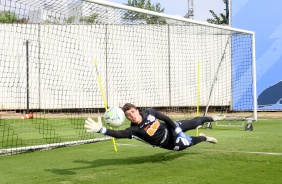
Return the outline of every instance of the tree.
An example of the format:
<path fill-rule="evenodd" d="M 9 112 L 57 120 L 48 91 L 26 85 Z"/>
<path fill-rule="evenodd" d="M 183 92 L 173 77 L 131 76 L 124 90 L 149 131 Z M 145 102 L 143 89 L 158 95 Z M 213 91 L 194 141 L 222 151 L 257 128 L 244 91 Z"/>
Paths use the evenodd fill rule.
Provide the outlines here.
<path fill-rule="evenodd" d="M 15 13 L 14 13 L 10 11 L 0 11 L 0 23 L 13 23 L 19 20 L 18 19 L 18 18 Z"/>
<path fill-rule="evenodd" d="M 69 24 L 74 23 L 75 19 L 75 16 L 71 16 L 69 17 L 64 21 Z"/>
<path fill-rule="evenodd" d="M 216 15 L 213 10 L 210 10 L 211 15 L 212 13 L 213 19 L 207 19 L 207 22 L 214 24 L 223 25 L 221 24 L 226 25 L 230 24 L 229 23 L 228 16 L 229 16 L 228 7 L 228 0 L 223 0 L 224 4 L 226 4 L 226 15 L 222 13 L 219 14 L 219 16 Z"/>
<path fill-rule="evenodd" d="M 27 24 L 28 22 L 28 18 L 20 18 L 22 19 L 18 19 L 16 22 L 16 23 L 21 24 Z"/>
<path fill-rule="evenodd" d="M 89 16 L 84 16 L 80 17 L 79 22 L 89 24 L 96 24 L 100 22 L 96 19 L 98 19 L 98 14 L 96 13 L 94 13 Z"/>
<path fill-rule="evenodd" d="M 51 18 L 43 20 L 42 19 L 42 23 L 45 24 L 59 24 L 60 22 L 58 19 L 54 18 L 49 17 Z"/>
<path fill-rule="evenodd" d="M 165 19 L 160 17 L 146 14 L 134 12 L 132 11 L 128 11 L 124 14 L 123 19 L 126 20 L 131 20 L 136 21 L 140 23 L 155 24 L 165 24 L 167 23 Z M 159 4 L 161 3 L 151 4 L 150 0 L 128 0 L 128 3 L 124 5 L 126 5 L 143 9 L 156 12 L 163 13 L 165 9 L 160 7 L 162 6 Z"/>
<path fill-rule="evenodd" d="M 216 15 L 213 10 L 210 10 L 211 13 L 214 18 L 212 19 L 207 19 L 207 22 L 214 24 L 219 24 L 217 25 L 222 24 L 228 24 L 226 17 L 222 12 L 219 16 Z"/>

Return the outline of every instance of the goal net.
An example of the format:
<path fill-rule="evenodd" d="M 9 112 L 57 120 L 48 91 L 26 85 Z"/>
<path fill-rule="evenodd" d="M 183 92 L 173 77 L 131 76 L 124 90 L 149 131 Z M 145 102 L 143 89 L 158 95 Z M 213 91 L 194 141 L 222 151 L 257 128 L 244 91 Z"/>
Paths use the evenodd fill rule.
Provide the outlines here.
<path fill-rule="evenodd" d="M 0 154 L 11 154 L 39 149 L 49 149 L 54 147 L 99 141 L 109 139 L 109 137 L 96 134 L 87 134 L 84 128 L 84 120 L 88 117 L 96 118 L 103 115 L 104 105 L 97 77 L 100 76 L 108 106 L 121 106 L 128 102 L 132 103 L 141 108 L 153 107 L 170 115 L 190 117 L 224 113 L 228 116 L 256 118 L 254 32 L 236 29 L 230 27 L 213 25 L 183 18 L 144 10 L 100 0 L 83 1 L 79 0 L 52 0 L 48 1 L 30 0 L 1 0 L 0 9 L 0 112 Z M 97 66 L 93 64 L 95 59 Z"/>

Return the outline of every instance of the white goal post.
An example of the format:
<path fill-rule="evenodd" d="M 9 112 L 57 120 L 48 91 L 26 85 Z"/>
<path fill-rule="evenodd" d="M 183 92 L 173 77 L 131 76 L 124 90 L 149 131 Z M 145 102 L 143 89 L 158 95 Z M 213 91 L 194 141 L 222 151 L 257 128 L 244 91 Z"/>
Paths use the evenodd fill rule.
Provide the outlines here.
<path fill-rule="evenodd" d="M 95 118 L 104 112 L 104 106 L 93 61 L 96 59 L 108 106 L 121 106 L 128 102 L 132 103 L 141 108 L 153 107 L 169 114 L 177 113 L 187 117 L 192 117 L 196 115 L 207 115 L 217 113 L 224 113 L 232 117 L 257 119 L 256 83 L 255 46 L 255 32 L 206 23 L 175 16 L 145 10 L 101 0 L 74 1 L 70 0 L 51 0 L 47 2 L 38 0 L 2 0 L 0 6 L 0 75 L 0 154 L 10 154 L 42 148 L 67 145 L 84 142 L 104 140 L 104 136 L 93 134 L 87 134 L 84 128 L 84 120 L 89 116 Z M 25 119 L 25 114 L 31 114 L 30 119 Z"/>

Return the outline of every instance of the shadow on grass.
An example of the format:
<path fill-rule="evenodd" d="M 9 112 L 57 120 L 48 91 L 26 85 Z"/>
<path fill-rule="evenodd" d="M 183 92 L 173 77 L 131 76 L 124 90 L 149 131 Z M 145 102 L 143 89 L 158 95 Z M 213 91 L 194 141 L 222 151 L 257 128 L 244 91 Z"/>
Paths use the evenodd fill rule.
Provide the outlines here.
<path fill-rule="evenodd" d="M 46 169 L 46 171 L 56 174 L 61 175 L 71 175 L 76 174 L 75 171 L 79 170 L 90 169 L 111 165 L 130 165 L 148 163 L 157 163 L 169 161 L 179 158 L 183 156 L 192 153 L 182 152 L 166 152 L 164 153 L 160 153 L 152 155 L 148 155 L 137 157 L 129 157 L 117 159 L 118 158 L 106 159 L 99 159 L 91 161 L 85 160 L 75 160 L 74 163 L 78 163 L 87 165 L 88 166 L 77 167 L 65 169 Z"/>

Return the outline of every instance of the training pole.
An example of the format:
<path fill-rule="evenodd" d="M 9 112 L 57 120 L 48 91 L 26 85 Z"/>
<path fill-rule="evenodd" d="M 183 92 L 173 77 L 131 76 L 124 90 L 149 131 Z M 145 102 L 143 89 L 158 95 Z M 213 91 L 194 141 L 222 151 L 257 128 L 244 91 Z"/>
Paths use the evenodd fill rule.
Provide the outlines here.
<path fill-rule="evenodd" d="M 107 111 L 107 103 L 105 95 L 103 88 L 102 82 L 99 72 L 97 65 L 97 61 L 95 57 L 94 61 L 94 65 L 96 69 L 98 84 L 99 82 L 100 93 L 101 91 L 102 98 L 104 105 L 105 110 Z M 112 142 L 114 146 L 114 151 L 117 152 L 117 148 L 116 145 L 115 140 L 112 136 Z M 110 128 L 111 129 L 112 129 L 111 125 Z"/>
<path fill-rule="evenodd" d="M 196 116 L 199 116 L 199 112 L 200 100 L 200 83 L 201 79 L 200 70 L 200 61 L 198 61 L 198 65 L 197 69 L 198 67 L 197 74 L 197 96 L 196 109 L 197 107 L 196 112 Z M 199 132 L 198 128 L 200 127 L 197 127 L 196 130 L 196 136 L 200 135 L 199 134 Z"/>

